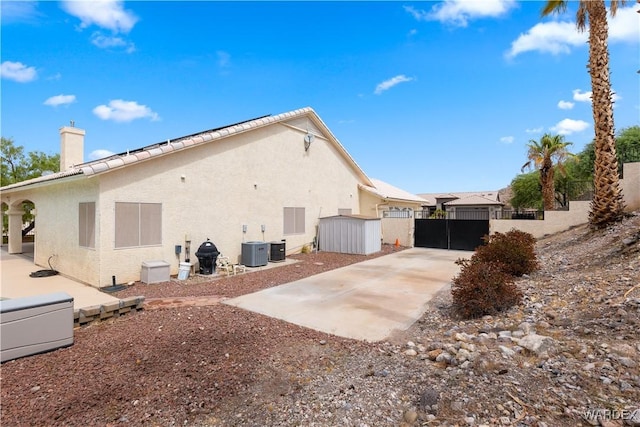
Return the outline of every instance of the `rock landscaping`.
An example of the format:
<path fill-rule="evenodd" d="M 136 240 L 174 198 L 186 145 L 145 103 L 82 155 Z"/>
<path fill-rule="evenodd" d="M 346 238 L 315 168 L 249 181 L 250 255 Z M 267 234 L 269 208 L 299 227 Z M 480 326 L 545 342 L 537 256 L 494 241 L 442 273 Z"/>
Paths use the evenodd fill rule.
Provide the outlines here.
<path fill-rule="evenodd" d="M 501 313 L 470 320 L 455 317 L 450 289 L 445 289 L 427 305 L 425 314 L 407 331 L 398 331 L 383 342 L 369 343 L 339 338 L 217 303 L 217 298 L 233 297 L 369 258 L 357 256 L 322 253 L 296 255 L 297 264 L 205 282 L 135 285 L 115 295 L 121 298 L 143 294 L 145 301 L 171 301 L 142 311 L 77 328 L 73 347 L 5 363 L 1 368 L 1 425 L 6 426 L 39 425 L 242 426 L 599 426 L 640 426 L 640 211 L 620 223 L 598 232 L 583 226 L 538 240 L 535 247 L 540 269 L 515 281 L 523 295 L 522 303 Z M 211 304 L 183 303 L 188 299 L 211 298 Z"/>

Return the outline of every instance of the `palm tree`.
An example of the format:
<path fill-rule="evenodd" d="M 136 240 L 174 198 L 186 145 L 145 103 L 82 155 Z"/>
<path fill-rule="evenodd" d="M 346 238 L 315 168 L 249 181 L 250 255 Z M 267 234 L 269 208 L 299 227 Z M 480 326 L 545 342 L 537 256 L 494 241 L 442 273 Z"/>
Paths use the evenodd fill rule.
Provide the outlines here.
<path fill-rule="evenodd" d="M 540 141 L 532 140 L 527 144 L 528 150 L 527 158 L 530 160 L 522 166 L 522 170 L 534 166 L 539 172 L 539 177 L 542 190 L 543 202 L 544 210 L 553 210 L 555 197 L 554 176 L 556 165 L 564 174 L 563 163 L 568 157 L 574 155 L 568 152 L 567 147 L 573 143 L 565 142 L 563 136 L 559 135 L 544 134 L 540 139 Z"/>
<path fill-rule="evenodd" d="M 589 60 L 588 69 L 591 77 L 592 93 L 592 108 L 594 121 L 595 141 L 594 191 L 589 218 L 589 222 L 593 228 L 602 228 L 613 222 L 619 221 L 623 218 L 624 204 L 618 174 L 613 113 L 613 104 L 609 72 L 608 29 L 605 0 L 580 0 L 576 18 L 577 27 L 581 32 L 586 29 L 587 18 L 589 22 Z M 548 0 L 542 11 L 542 16 L 565 10 L 568 0 Z M 623 5 L 626 0 L 610 0 L 610 10 L 612 17 L 616 13 L 618 5 Z"/>

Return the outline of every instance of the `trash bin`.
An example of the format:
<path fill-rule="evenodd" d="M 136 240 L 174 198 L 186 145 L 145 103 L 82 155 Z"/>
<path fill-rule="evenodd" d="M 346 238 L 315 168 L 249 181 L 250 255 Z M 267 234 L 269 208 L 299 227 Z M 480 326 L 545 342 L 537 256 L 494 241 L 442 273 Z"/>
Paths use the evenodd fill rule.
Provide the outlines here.
<path fill-rule="evenodd" d="M 199 273 L 204 275 L 208 275 L 212 274 L 215 270 L 216 261 L 218 256 L 219 256 L 219 252 L 214 244 L 207 238 L 207 241 L 201 244 L 197 251 L 195 255 L 198 259 L 199 263 Z"/>

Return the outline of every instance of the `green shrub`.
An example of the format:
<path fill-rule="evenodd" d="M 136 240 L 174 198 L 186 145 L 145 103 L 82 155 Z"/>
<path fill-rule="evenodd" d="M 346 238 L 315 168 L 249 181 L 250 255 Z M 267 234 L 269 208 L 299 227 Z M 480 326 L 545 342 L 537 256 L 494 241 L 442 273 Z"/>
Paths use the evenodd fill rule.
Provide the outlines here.
<path fill-rule="evenodd" d="M 460 274 L 453 279 L 452 292 L 454 312 L 464 318 L 474 318 L 503 311 L 521 302 L 522 295 L 514 283 L 514 277 L 504 271 L 504 267 L 501 263 L 492 261 L 484 262 L 478 262 L 466 259 L 460 259 L 455 262 L 461 266 Z"/>
<path fill-rule="evenodd" d="M 539 266 L 535 252 L 535 239 L 531 234 L 517 230 L 512 230 L 504 234 L 497 232 L 490 236 L 484 238 L 485 245 L 478 247 L 471 259 L 475 262 L 496 262 L 502 264 L 505 272 L 514 276 L 519 277 L 537 270 Z"/>

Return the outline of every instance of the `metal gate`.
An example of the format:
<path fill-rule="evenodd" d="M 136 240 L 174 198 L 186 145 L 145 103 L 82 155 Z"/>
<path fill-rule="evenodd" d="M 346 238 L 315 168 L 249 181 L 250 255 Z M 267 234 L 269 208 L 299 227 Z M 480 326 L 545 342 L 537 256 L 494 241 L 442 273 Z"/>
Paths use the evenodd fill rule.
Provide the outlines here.
<path fill-rule="evenodd" d="M 441 219 L 415 219 L 415 237 L 414 246 L 419 247 L 474 251 L 476 248 L 484 243 L 482 239 L 484 236 L 489 234 L 489 220 Z"/>

